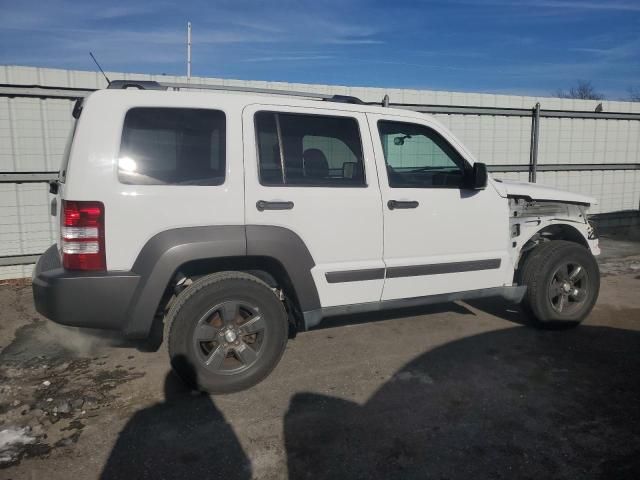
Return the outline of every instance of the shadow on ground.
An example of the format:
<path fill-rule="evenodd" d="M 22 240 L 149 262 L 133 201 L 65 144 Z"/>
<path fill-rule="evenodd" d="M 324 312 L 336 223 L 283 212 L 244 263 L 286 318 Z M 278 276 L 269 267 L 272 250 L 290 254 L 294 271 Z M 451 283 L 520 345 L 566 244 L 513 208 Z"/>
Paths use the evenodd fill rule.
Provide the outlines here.
<path fill-rule="evenodd" d="M 482 298 L 478 299 L 464 301 L 466 304 L 484 312 L 499 318 L 501 318 L 515 324 L 530 326 L 530 322 L 524 314 L 520 305 L 508 302 L 500 298 Z"/>
<path fill-rule="evenodd" d="M 209 396 L 190 391 L 175 374 L 169 372 L 165 379 L 165 401 L 136 412 L 120 433 L 100 478 L 104 480 L 119 479 L 125 480 L 138 479 L 189 479 L 193 478 L 251 479 L 251 465 L 233 431 Z"/>
<path fill-rule="evenodd" d="M 482 334 L 451 343 L 424 354 L 404 367 L 363 405 L 335 398 L 307 393 L 293 396 L 285 421 L 285 434 L 290 478 L 605 478 L 637 478 L 640 473 L 640 333 L 632 331 L 584 326 L 571 331 L 541 332 L 519 327 Z"/>
<path fill-rule="evenodd" d="M 640 478 L 640 332 L 609 328 L 583 326 L 570 331 L 542 332 L 519 326 L 469 337 L 431 350 L 405 365 L 363 405 L 333 397 L 309 393 L 294 394 L 284 419 L 284 432 L 288 471 L 273 478 L 307 479 L 520 478 Z M 251 478 L 251 464 L 229 425 L 208 396 L 191 396 L 167 377 L 167 401 L 138 412 L 123 429 L 101 478 Z"/>

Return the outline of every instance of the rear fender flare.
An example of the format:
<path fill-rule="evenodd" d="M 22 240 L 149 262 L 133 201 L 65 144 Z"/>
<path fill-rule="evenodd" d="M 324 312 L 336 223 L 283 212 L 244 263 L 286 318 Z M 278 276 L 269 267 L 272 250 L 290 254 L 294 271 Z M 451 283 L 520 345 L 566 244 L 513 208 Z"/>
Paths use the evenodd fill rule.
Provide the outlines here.
<path fill-rule="evenodd" d="M 160 303 L 169 283 L 181 266 L 192 261 L 243 256 L 259 256 L 273 258 L 283 266 L 292 283 L 297 301 L 302 311 L 313 310 L 320 308 L 319 296 L 311 272 L 315 264 L 309 251 L 301 238 L 289 229 L 272 226 L 251 225 L 247 226 L 222 226 L 190 227 L 167 230 L 152 237 L 141 250 L 132 268 L 132 272 L 140 277 L 126 313 L 125 336 L 129 338 L 146 338 L 149 334 Z"/>

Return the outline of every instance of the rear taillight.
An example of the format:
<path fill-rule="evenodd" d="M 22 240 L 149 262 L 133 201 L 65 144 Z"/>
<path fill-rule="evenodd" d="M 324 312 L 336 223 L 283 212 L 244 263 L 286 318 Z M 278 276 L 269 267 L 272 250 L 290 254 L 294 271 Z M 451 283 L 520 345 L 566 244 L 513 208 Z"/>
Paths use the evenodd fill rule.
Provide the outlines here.
<path fill-rule="evenodd" d="M 105 241 L 104 206 L 101 202 L 89 201 L 63 201 L 61 215 L 61 246 L 64 268 L 71 270 L 106 270 Z"/>

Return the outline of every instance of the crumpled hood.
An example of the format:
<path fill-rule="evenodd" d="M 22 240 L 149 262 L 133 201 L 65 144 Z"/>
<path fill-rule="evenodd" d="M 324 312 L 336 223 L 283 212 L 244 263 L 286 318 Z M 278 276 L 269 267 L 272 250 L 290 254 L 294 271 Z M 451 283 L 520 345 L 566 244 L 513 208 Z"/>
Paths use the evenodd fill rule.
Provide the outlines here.
<path fill-rule="evenodd" d="M 558 189 L 535 183 L 502 180 L 493 182 L 499 194 L 504 197 L 521 197 L 528 198 L 532 200 L 553 201 L 582 204 L 594 205 L 598 203 L 595 198 Z"/>

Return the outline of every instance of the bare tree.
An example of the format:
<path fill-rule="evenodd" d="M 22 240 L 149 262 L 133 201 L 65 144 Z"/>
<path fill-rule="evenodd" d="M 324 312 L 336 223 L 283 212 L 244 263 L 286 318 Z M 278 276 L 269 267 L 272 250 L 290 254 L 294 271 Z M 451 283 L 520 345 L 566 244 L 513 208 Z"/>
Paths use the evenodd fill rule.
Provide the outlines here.
<path fill-rule="evenodd" d="M 567 91 L 560 89 L 555 92 L 554 96 L 561 98 L 593 100 L 604 100 L 604 95 L 596 91 L 591 82 L 583 80 L 578 80 L 577 84 L 573 86 Z"/>

